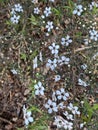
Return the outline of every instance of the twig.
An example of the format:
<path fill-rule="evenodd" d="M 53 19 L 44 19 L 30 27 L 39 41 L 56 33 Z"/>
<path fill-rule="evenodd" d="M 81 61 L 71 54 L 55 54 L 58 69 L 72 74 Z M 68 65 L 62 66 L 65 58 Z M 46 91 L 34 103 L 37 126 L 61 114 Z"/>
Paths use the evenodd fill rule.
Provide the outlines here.
<path fill-rule="evenodd" d="M 91 46 L 79 48 L 75 50 L 74 49 L 74 53 L 81 52 L 79 51 L 84 51 L 90 49 L 98 47 L 98 45 L 93 45 L 95 46 Z M 69 51 L 71 52 L 66 52 L 62 54 L 66 55 L 71 54 L 73 52 Z"/>
<path fill-rule="evenodd" d="M 1 117 L 0 116 L 0 120 L 7 123 L 12 125 L 12 123 L 6 119 L 5 119 Z"/>

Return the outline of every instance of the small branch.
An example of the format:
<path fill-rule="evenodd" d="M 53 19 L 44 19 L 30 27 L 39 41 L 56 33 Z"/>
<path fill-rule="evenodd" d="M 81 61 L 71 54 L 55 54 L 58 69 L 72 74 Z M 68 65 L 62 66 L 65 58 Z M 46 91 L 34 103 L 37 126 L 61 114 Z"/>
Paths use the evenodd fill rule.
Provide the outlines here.
<path fill-rule="evenodd" d="M 12 125 L 12 123 L 6 119 L 5 119 L 1 117 L 0 116 L 0 120 L 9 124 Z"/>
<path fill-rule="evenodd" d="M 95 46 L 91 46 L 79 48 L 75 50 L 74 49 L 74 53 L 81 52 L 79 51 L 84 51 L 89 49 L 96 48 L 98 47 L 98 45 L 93 45 Z M 72 54 L 71 50 L 70 52 L 68 52 L 62 53 L 65 55 Z"/>

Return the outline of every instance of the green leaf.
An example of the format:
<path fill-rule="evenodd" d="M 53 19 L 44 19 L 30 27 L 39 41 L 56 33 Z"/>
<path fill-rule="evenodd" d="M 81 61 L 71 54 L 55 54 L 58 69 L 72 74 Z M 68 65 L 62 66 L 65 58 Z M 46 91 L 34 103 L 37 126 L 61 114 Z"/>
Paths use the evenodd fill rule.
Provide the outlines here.
<path fill-rule="evenodd" d="M 52 8 L 53 13 L 57 16 L 60 16 L 61 14 L 61 13 L 58 9 L 54 8 Z"/>
<path fill-rule="evenodd" d="M 29 18 L 31 22 L 33 25 L 37 25 L 38 24 L 37 20 L 34 15 L 31 15 L 31 18 Z"/>
<path fill-rule="evenodd" d="M 94 104 L 92 108 L 93 110 L 97 110 L 98 108 L 98 104 Z"/>
<path fill-rule="evenodd" d="M 42 111 L 38 108 L 35 106 L 31 106 L 30 109 L 27 110 L 30 111 L 42 113 Z"/>
<path fill-rule="evenodd" d="M 21 53 L 20 56 L 21 59 L 26 60 L 27 56 L 25 53 Z"/>

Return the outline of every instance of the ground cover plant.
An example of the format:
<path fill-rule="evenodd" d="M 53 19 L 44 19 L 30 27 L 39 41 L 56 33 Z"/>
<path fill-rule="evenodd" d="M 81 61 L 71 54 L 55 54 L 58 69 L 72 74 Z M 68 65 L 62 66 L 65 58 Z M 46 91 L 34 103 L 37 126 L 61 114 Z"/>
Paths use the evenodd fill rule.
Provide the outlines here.
<path fill-rule="evenodd" d="M 42 0 L 0 0 L 0 130 L 98 130 L 98 1 L 96 0 Z"/>

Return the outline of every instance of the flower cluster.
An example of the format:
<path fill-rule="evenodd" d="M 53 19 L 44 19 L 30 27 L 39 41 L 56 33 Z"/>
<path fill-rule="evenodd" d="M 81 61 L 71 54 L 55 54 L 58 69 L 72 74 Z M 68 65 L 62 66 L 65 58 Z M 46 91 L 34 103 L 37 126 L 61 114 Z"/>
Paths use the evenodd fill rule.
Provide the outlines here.
<path fill-rule="evenodd" d="M 69 92 L 72 90 L 72 84 L 70 85 L 69 85 L 71 81 L 73 74 L 76 80 L 77 86 L 75 87 L 79 87 L 82 88 L 81 86 L 85 87 L 85 88 L 90 85 L 86 80 L 87 79 L 83 80 L 79 77 L 77 80 L 78 75 L 80 76 L 79 70 L 81 69 L 81 73 L 85 73 L 88 69 L 88 65 L 84 61 L 84 63 L 78 60 L 77 57 L 81 58 L 82 61 L 82 59 L 80 55 L 84 55 L 83 54 L 82 52 L 78 54 L 78 51 L 81 50 L 82 45 L 84 48 L 92 44 L 92 42 L 97 43 L 98 39 L 98 33 L 97 28 L 92 27 L 94 26 L 93 25 L 97 24 L 92 22 L 92 26 L 89 26 L 88 18 L 85 19 L 86 13 L 86 8 L 89 8 L 89 10 L 93 10 L 93 8 L 98 7 L 98 3 L 97 2 L 93 2 L 88 6 L 84 7 L 84 1 L 82 6 L 78 0 L 78 4 L 71 3 L 70 6 L 75 6 L 71 10 L 70 16 L 74 16 L 72 17 L 67 19 L 67 18 L 69 14 L 65 15 L 69 10 L 70 9 L 68 1 L 62 1 L 65 2 L 64 7 L 63 9 L 59 9 L 59 7 L 55 8 L 57 3 L 59 3 L 59 1 L 54 0 L 50 0 L 41 2 L 37 0 L 31 0 L 32 4 L 32 10 L 30 6 L 29 10 L 34 17 L 34 22 L 38 23 L 38 26 L 34 24 L 30 24 L 31 29 L 29 33 L 28 34 L 34 33 L 34 34 L 37 38 L 42 37 L 41 42 L 42 40 L 41 47 L 39 43 L 39 46 L 34 43 L 32 49 L 32 53 L 34 48 L 34 51 L 36 47 L 37 49 L 36 53 L 32 54 L 31 57 L 33 57 L 33 71 L 38 72 L 36 71 L 41 72 L 42 76 L 43 76 L 42 81 L 38 77 L 35 79 L 38 79 L 37 83 L 34 85 L 34 89 L 35 97 L 39 97 L 42 98 L 42 102 L 44 107 L 48 112 L 50 115 L 54 114 L 55 116 L 54 124 L 57 125 L 57 128 L 68 130 L 72 130 L 74 127 L 74 117 L 81 117 L 80 112 L 78 107 L 71 103 L 75 98 L 73 100 L 73 93 Z M 19 23 L 20 15 L 20 13 L 24 11 L 23 10 L 22 6 L 19 4 L 15 4 L 11 12 L 11 17 L 10 19 L 12 23 L 17 24 Z M 33 117 L 31 117 L 31 112 L 28 112 L 24 105 L 23 108 L 23 113 L 24 123 L 26 126 L 30 123 L 33 122 Z M 17 71 L 13 69 L 12 68 L 11 72 L 16 75 L 17 75 Z M 73 65 L 77 68 L 75 74 L 74 72 Z M 98 53 L 97 53 L 93 57 L 94 60 L 98 55 Z M 82 122 L 79 127 L 82 128 L 84 124 Z M 83 30 L 86 28 L 86 24 L 88 25 L 87 30 Z M 73 30 L 71 33 L 70 29 L 73 26 Z M 60 114 L 60 111 L 64 116 L 63 118 Z M 80 66 L 76 67 L 79 62 Z M 44 7 L 41 3 L 45 3 Z M 83 24 L 81 23 L 85 21 L 86 22 L 82 25 Z M 46 88 L 42 85 L 45 84 Z M 73 25 L 78 24 L 75 27 Z M 61 14 L 63 13 L 63 10 L 65 14 Z M 51 86 L 50 88 L 51 84 L 53 84 L 52 87 Z M 75 63 L 75 61 L 78 62 L 78 63 Z M 43 54 L 42 56 L 42 52 L 44 52 Z M 47 72 L 43 72 L 43 70 L 45 71 Z M 59 17 L 58 19 L 56 18 Z M 34 27 L 34 32 L 33 30 Z M 47 77 L 50 76 L 49 78 Z M 72 82 L 73 83 L 73 79 Z"/>
<path fill-rule="evenodd" d="M 68 129 L 68 130 L 72 130 L 73 129 L 73 125 L 74 125 L 73 122 L 74 121 L 74 115 L 80 115 L 80 111 L 79 111 L 77 106 L 73 106 L 73 104 L 72 103 L 69 103 L 69 105 L 67 106 L 68 110 L 70 110 L 71 113 L 68 113 L 67 111 L 63 112 L 63 115 L 66 117 L 66 119 L 63 118 L 64 118 L 58 115 L 58 116 L 55 116 L 54 125 L 56 125 L 59 130 L 59 128 L 65 129 L 65 130 Z M 72 113 L 72 114 L 71 114 Z"/>
<path fill-rule="evenodd" d="M 10 19 L 13 24 L 18 24 L 20 17 L 19 13 L 24 11 L 23 10 L 23 9 L 21 5 L 19 4 L 15 4 L 13 8 L 12 9 L 11 14 L 11 18 Z"/>
<path fill-rule="evenodd" d="M 73 128 L 73 123 L 66 120 L 60 116 L 56 116 L 55 118 L 54 125 L 56 125 L 58 129 L 62 129 L 60 128 L 67 130 L 72 130 Z"/>
<path fill-rule="evenodd" d="M 65 108 L 64 103 L 65 102 L 68 100 L 69 96 L 69 93 L 67 92 L 65 92 L 64 88 L 60 88 L 62 89 L 57 90 L 54 92 L 53 92 L 52 96 L 52 100 L 50 99 L 49 98 L 46 104 L 45 103 L 45 108 L 48 109 L 48 113 L 57 112 L 58 112 L 59 109 L 61 109 Z M 62 102 L 63 100 L 64 102 Z M 57 104 L 57 102 L 58 102 L 58 103 Z"/>

